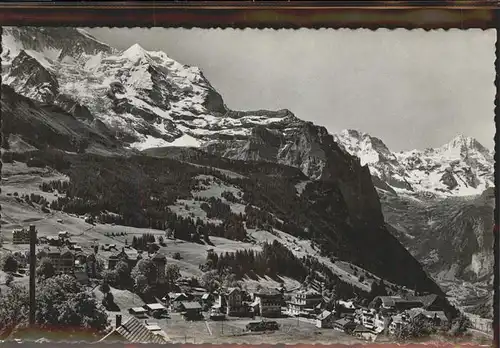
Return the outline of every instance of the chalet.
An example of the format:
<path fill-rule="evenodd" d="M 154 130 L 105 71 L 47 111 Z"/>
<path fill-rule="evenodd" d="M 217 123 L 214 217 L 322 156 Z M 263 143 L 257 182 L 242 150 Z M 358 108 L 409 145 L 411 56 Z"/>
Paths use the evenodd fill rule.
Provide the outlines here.
<path fill-rule="evenodd" d="M 416 318 L 420 318 L 429 322 L 436 326 L 440 326 L 445 327 L 448 323 L 448 319 L 443 311 L 428 311 L 424 309 L 420 308 L 415 308 L 406 311 L 406 313 L 411 320 Z"/>
<path fill-rule="evenodd" d="M 49 244 L 51 246 L 62 246 L 63 243 L 62 243 L 61 239 L 57 236 L 47 236 L 46 238 L 47 244 Z"/>
<path fill-rule="evenodd" d="M 439 296 L 435 294 L 427 294 L 429 295 L 415 296 L 406 296 L 404 300 L 421 303 L 423 309 L 430 311 L 443 311 L 447 306 L 446 300 L 443 296 Z"/>
<path fill-rule="evenodd" d="M 374 330 L 376 333 L 387 332 L 390 323 L 391 317 L 389 314 L 383 311 L 379 311 L 381 312 L 375 313 L 374 320 Z"/>
<path fill-rule="evenodd" d="M 75 265 L 74 274 L 77 280 L 80 284 L 87 285 L 90 283 L 88 274 L 86 269 L 85 264 L 78 264 L 80 265 Z"/>
<path fill-rule="evenodd" d="M 187 291 L 192 299 L 195 301 L 201 302 L 202 301 L 202 297 L 206 294 L 206 290 L 202 288 L 192 288 Z"/>
<path fill-rule="evenodd" d="M 17 229 L 12 231 L 12 244 L 29 244 L 30 239 L 30 235 L 29 231 L 23 228 L 24 229 Z"/>
<path fill-rule="evenodd" d="M 204 293 L 201 298 L 201 302 L 203 306 L 210 307 L 211 307 L 214 302 L 214 297 L 212 293 Z"/>
<path fill-rule="evenodd" d="M 359 324 L 371 330 L 375 329 L 375 319 L 376 311 L 373 309 L 369 309 L 363 308 L 357 311 L 355 317 L 356 317 Z"/>
<path fill-rule="evenodd" d="M 222 306 L 226 308 L 226 315 L 231 316 L 246 316 L 248 312 L 248 308 L 243 304 L 243 292 L 241 289 L 234 287 L 228 289 L 221 295 L 223 298 L 221 302 Z"/>
<path fill-rule="evenodd" d="M 407 317 L 403 315 L 399 314 L 395 315 L 391 318 L 388 330 L 391 335 L 395 335 L 397 331 L 406 324 L 408 323 Z"/>
<path fill-rule="evenodd" d="M 354 301 L 346 301 L 340 300 L 338 301 L 337 302 L 337 307 L 340 317 L 349 316 L 353 316 L 356 309 L 356 307 L 353 302 Z"/>
<path fill-rule="evenodd" d="M 325 310 L 320 314 L 319 314 L 316 320 L 316 327 L 321 328 L 333 328 L 333 324 L 335 320 L 334 315 L 334 313 L 327 310 Z"/>
<path fill-rule="evenodd" d="M 169 294 L 165 296 L 165 297 L 161 299 L 170 306 L 171 310 L 178 311 L 180 310 L 180 306 L 181 302 L 188 301 L 191 299 L 187 294 L 183 293 L 169 293 Z"/>
<path fill-rule="evenodd" d="M 288 310 L 290 315 L 297 316 L 308 316 L 314 313 L 317 305 L 321 303 L 323 299 L 322 295 L 318 292 L 314 290 L 300 290 L 292 296 L 292 300 L 288 304 Z"/>
<path fill-rule="evenodd" d="M 55 270 L 56 274 L 74 274 L 75 264 L 75 257 L 74 253 L 67 248 L 47 247 L 43 247 L 39 252 L 37 257 L 42 258 L 46 257 L 49 258 Z"/>
<path fill-rule="evenodd" d="M 377 337 L 377 334 L 368 328 L 367 328 L 362 325 L 357 325 L 355 329 L 353 331 L 353 335 L 359 338 L 370 341 L 375 341 Z"/>
<path fill-rule="evenodd" d="M 138 253 L 134 250 L 127 250 L 126 252 L 124 248 L 122 248 L 121 252 L 115 253 L 111 255 L 108 259 L 108 269 L 112 270 L 113 269 L 114 269 L 119 262 L 122 261 L 126 262 L 129 266 L 130 270 L 131 269 L 137 264 L 138 260 Z"/>
<path fill-rule="evenodd" d="M 138 318 L 144 318 L 148 317 L 146 315 L 148 311 L 146 308 L 140 307 L 129 308 L 129 313 Z"/>
<path fill-rule="evenodd" d="M 281 307 L 283 296 L 283 294 L 276 290 L 268 289 L 258 291 L 253 294 L 254 298 L 254 302 L 252 306 L 257 309 L 258 314 L 263 317 L 277 317 L 281 316 Z"/>
<path fill-rule="evenodd" d="M 167 308 L 161 304 L 159 303 L 150 303 L 152 304 L 147 304 L 143 306 L 147 311 L 149 315 L 153 315 L 154 313 L 158 313 L 162 314 L 167 312 Z"/>
<path fill-rule="evenodd" d="M 121 342 L 125 343 L 162 344 L 168 343 L 166 336 L 158 332 L 154 332 L 149 329 L 135 317 L 131 317 L 124 323 L 121 322 L 121 315 L 117 315 L 116 320 L 116 328 L 102 338 L 99 342 Z"/>
<path fill-rule="evenodd" d="M 184 317 L 188 320 L 194 320 L 203 319 L 202 310 L 202 309 L 201 305 L 197 302 L 191 302 L 183 301 L 185 302 L 181 302 L 180 307 L 182 313 Z"/>
<path fill-rule="evenodd" d="M 402 298 L 398 296 L 377 296 L 370 304 L 370 308 L 390 310 L 397 312 L 400 312 L 408 309 L 415 308 L 423 307 L 424 305 L 421 298 Z"/>
<path fill-rule="evenodd" d="M 155 265 L 156 265 L 157 273 L 157 283 L 160 284 L 164 284 L 166 281 L 166 275 L 165 271 L 167 262 L 166 256 L 160 253 L 155 253 L 151 258 Z"/>
<path fill-rule="evenodd" d="M 332 326 L 335 330 L 347 333 L 351 333 L 357 326 L 357 324 L 353 322 L 353 321 L 346 318 L 341 318 L 341 319 L 334 321 Z"/>

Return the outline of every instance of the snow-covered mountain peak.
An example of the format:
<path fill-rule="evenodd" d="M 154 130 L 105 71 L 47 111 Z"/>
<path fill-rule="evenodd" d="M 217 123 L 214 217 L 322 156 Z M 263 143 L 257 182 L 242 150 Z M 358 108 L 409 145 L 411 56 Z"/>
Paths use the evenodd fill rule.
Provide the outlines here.
<path fill-rule="evenodd" d="M 436 150 L 437 151 L 444 152 L 450 155 L 459 158 L 467 157 L 474 153 L 479 154 L 486 158 L 488 160 L 492 160 L 492 153 L 474 138 L 463 135 L 458 135 L 449 142 Z"/>
<path fill-rule="evenodd" d="M 381 139 L 371 136 L 367 133 L 351 129 L 346 129 L 335 135 L 334 138 L 348 153 L 355 153 L 360 159 L 362 165 L 369 164 L 374 164 L 380 162 L 388 162 L 396 160 L 396 159 Z"/>
<path fill-rule="evenodd" d="M 374 181 L 386 183 L 396 192 L 402 190 L 407 193 L 419 195 L 423 192 L 430 192 L 435 195 L 443 196 L 458 195 L 462 196 L 479 194 L 489 187 L 493 186 L 493 154 L 474 138 L 463 135 L 459 135 L 441 147 L 392 153 L 381 140 L 366 133 L 355 130 L 345 130 L 334 136 L 336 140 L 342 145 L 347 152 L 360 158 L 361 163 L 368 165 L 372 175 L 378 179 Z"/>
<path fill-rule="evenodd" d="M 147 52 L 143 47 L 136 43 L 123 52 L 121 56 L 126 58 L 132 61 L 132 62 L 136 62 L 147 57 Z"/>

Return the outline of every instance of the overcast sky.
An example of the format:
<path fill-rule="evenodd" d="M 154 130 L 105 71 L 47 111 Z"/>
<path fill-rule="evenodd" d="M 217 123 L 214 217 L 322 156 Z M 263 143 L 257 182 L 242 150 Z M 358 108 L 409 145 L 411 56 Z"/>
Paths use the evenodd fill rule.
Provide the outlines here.
<path fill-rule="evenodd" d="M 326 126 L 331 133 L 348 128 L 360 130 L 382 139 L 392 151 L 441 146 L 459 134 L 474 137 L 485 146 L 492 149 L 494 145 L 494 46 L 496 34 L 494 30 L 459 30 L 426 32 L 422 30 L 305 30 L 163 29 L 117 29 L 95 28 L 89 30 L 95 37 L 117 48 L 124 49 L 137 42 L 147 50 L 160 50 L 181 63 L 200 67 L 213 86 L 221 93 L 227 106 L 234 110 L 278 109 L 287 108 L 300 118 Z"/>

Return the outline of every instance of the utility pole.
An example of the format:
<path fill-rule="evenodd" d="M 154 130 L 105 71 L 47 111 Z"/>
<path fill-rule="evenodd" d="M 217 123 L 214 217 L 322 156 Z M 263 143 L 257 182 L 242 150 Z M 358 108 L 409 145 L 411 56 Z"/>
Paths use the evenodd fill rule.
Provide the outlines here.
<path fill-rule="evenodd" d="M 29 323 L 30 327 L 33 327 L 35 323 L 36 301 L 35 296 L 35 283 L 36 277 L 35 279 L 36 265 L 36 245 L 37 235 L 36 230 L 34 225 L 30 225 L 29 229 L 30 239 L 30 263 L 29 286 L 30 307 L 29 316 Z"/>

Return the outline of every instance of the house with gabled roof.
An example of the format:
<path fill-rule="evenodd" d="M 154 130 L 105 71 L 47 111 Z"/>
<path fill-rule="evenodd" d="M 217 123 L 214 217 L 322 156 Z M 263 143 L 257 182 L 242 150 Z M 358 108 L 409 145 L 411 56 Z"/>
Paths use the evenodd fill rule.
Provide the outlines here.
<path fill-rule="evenodd" d="M 283 294 L 275 289 L 262 289 L 257 291 L 253 294 L 254 300 L 252 307 L 256 309 L 256 313 L 263 317 L 277 317 L 281 316 L 281 307 L 283 300 Z"/>
<path fill-rule="evenodd" d="M 70 250 L 66 246 L 61 248 L 57 247 L 45 246 L 38 253 L 38 258 L 49 258 L 54 268 L 56 274 L 74 274 L 75 268 L 75 254 Z"/>
<path fill-rule="evenodd" d="M 297 316 L 308 316 L 314 314 L 316 310 L 316 306 L 322 303 L 323 297 L 320 293 L 315 290 L 309 289 L 301 289 L 295 293 L 292 297 L 291 301 L 288 302 L 288 311 L 290 315 Z"/>
<path fill-rule="evenodd" d="M 372 330 L 362 325 L 357 325 L 355 329 L 353 331 L 353 335 L 359 338 L 370 341 L 375 341 L 378 335 Z"/>
<path fill-rule="evenodd" d="M 121 321 L 121 316 L 117 314 L 116 323 L 116 327 L 98 342 L 121 342 L 125 343 L 160 344 L 168 343 L 168 341 L 165 334 L 155 332 L 149 329 L 135 317 L 131 317 L 123 323 Z"/>
<path fill-rule="evenodd" d="M 326 310 L 325 309 L 322 313 L 317 316 L 316 323 L 316 327 L 321 328 L 333 328 L 333 324 L 335 320 L 334 312 Z"/>
<path fill-rule="evenodd" d="M 348 318 L 345 317 L 340 319 L 333 322 L 333 326 L 332 326 L 335 330 L 347 333 L 351 333 L 357 326 L 355 322 Z"/>
<path fill-rule="evenodd" d="M 157 283 L 160 284 L 164 284 L 166 281 L 166 267 L 167 261 L 166 257 L 163 253 L 157 252 L 151 258 L 156 266 L 157 272 Z"/>
<path fill-rule="evenodd" d="M 407 296 L 404 298 L 408 301 L 413 301 L 422 303 L 422 307 L 426 310 L 433 311 L 443 311 L 446 307 L 446 299 L 442 296 L 435 294 L 426 294 L 428 295 L 412 296 Z"/>
<path fill-rule="evenodd" d="M 403 298 L 399 296 L 376 296 L 370 304 L 371 308 L 390 310 L 398 312 L 413 308 L 420 308 L 424 307 L 424 303 L 422 297 L 411 297 Z"/>

